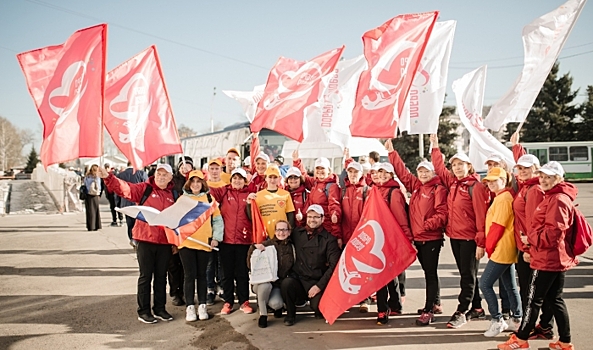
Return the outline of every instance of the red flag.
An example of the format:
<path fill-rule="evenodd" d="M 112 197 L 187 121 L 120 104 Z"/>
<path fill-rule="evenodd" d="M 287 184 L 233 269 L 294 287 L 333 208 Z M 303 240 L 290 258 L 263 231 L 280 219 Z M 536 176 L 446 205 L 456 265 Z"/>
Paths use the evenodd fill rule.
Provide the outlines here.
<path fill-rule="evenodd" d="M 152 46 L 110 71 L 107 76 L 105 93 L 104 118 L 105 125 L 115 144 L 132 163 L 135 169 L 139 169 L 153 162 L 162 156 L 183 153 L 157 53 L 156 47 Z"/>
<path fill-rule="evenodd" d="M 375 188 L 371 189 L 363 210 L 361 219 L 345 248 L 321 299 L 319 307 L 326 320 L 331 324 L 345 311 L 387 284 L 413 263 L 416 258 L 416 251 L 404 234 L 393 215 L 385 215 L 385 213 L 391 213 L 385 201 Z"/>
<path fill-rule="evenodd" d="M 42 164 L 46 167 L 50 165 L 83 157 L 97 157 L 103 155 L 102 136 L 102 103 L 105 79 L 106 23 L 77 31 L 63 44 L 34 50 L 18 54 L 17 58 L 25 76 L 28 88 L 44 125 L 43 138 L 40 154 Z"/>
<path fill-rule="evenodd" d="M 331 50 L 307 62 L 301 62 L 282 57 L 277 62 L 270 72 L 262 99 L 258 104 L 257 111 L 251 126 L 251 132 L 258 132 L 264 128 L 273 130 L 299 142 L 303 140 L 303 123 L 307 107 L 318 101 L 321 90 L 321 78 L 333 71 L 342 53 L 344 46 L 340 48 Z"/>
<path fill-rule="evenodd" d="M 252 138 L 252 140 L 250 148 L 250 170 L 252 173 L 255 172 L 256 157 L 258 156 L 261 151 L 258 133 L 255 133 Z"/>
<path fill-rule="evenodd" d="M 255 200 L 251 200 L 251 207 L 252 225 L 253 243 L 255 244 L 260 243 L 267 239 L 268 239 L 268 235 L 266 231 L 266 226 L 256 203 Z"/>
<path fill-rule="evenodd" d="M 370 30 L 363 35 L 364 53 L 369 68 L 362 72 L 358 84 L 350 129 L 353 136 L 368 137 L 391 138 L 396 136 L 397 121 L 394 117 L 394 107 L 397 115 L 401 115 L 407 96 L 434 25 L 438 16 L 438 11 L 424 13 L 400 15 L 391 19 L 378 28 Z"/>

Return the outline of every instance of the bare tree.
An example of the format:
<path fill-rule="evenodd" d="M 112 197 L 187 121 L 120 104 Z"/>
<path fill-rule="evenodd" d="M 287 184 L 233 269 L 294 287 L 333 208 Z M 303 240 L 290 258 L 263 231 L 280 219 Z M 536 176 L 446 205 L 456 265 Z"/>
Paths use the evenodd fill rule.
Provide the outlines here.
<path fill-rule="evenodd" d="M 180 138 L 184 138 L 197 135 L 198 134 L 196 131 L 189 127 L 184 125 L 185 124 L 180 124 L 178 128 L 178 133 Z"/>
<path fill-rule="evenodd" d="M 16 165 L 22 162 L 24 159 L 22 152 L 24 144 L 23 137 L 32 134 L 30 133 L 26 135 L 12 124 L 9 120 L 0 116 L 0 170 L 5 171 L 9 170 Z"/>

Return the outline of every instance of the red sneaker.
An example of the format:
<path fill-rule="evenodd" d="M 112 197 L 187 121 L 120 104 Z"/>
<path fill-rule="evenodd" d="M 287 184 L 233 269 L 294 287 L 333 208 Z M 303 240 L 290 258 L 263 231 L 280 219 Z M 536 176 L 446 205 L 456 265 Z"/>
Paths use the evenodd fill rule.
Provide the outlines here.
<path fill-rule="evenodd" d="M 573 344 L 569 343 L 563 343 L 559 341 L 554 342 L 550 343 L 549 344 L 549 349 L 554 350 L 574 350 L 574 348 Z"/>
<path fill-rule="evenodd" d="M 225 302 L 221 311 L 222 316 L 223 315 L 227 315 L 231 313 L 232 312 L 232 308 L 231 304 L 227 302 L 226 304 Z"/>
<path fill-rule="evenodd" d="M 253 308 L 250 306 L 248 301 L 246 301 L 240 306 L 240 310 L 244 312 L 246 314 L 250 314 L 254 312 Z"/>
<path fill-rule="evenodd" d="M 504 343 L 497 345 L 498 349 L 503 350 L 509 350 L 526 349 L 530 349 L 528 341 L 520 340 L 522 339 L 517 338 L 515 334 L 512 334 L 510 338 Z"/>

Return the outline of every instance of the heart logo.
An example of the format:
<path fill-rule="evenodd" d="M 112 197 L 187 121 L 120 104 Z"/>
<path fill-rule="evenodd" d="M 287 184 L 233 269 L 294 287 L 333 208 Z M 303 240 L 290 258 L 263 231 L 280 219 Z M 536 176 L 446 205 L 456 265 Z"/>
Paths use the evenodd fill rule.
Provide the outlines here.
<path fill-rule="evenodd" d="M 286 201 L 284 200 L 278 200 L 277 203 L 280 208 L 284 208 L 286 204 Z"/>
<path fill-rule="evenodd" d="M 82 61 L 77 61 L 72 64 L 65 70 L 61 80 L 61 85 L 53 90 L 50 94 L 48 100 L 49 105 L 53 112 L 59 116 L 55 124 L 59 125 L 65 121 L 65 120 L 78 105 L 86 90 L 87 83 L 86 79 L 86 64 Z"/>

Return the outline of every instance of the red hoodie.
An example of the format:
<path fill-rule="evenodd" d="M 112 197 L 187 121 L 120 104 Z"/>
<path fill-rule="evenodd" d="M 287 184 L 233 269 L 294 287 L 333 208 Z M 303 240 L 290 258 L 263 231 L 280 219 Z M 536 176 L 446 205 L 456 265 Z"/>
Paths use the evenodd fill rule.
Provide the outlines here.
<path fill-rule="evenodd" d="M 529 250 L 531 257 L 531 261 L 530 265 L 532 269 L 546 271 L 566 271 L 579 263 L 572 250 L 573 240 L 574 201 L 578 193 L 577 189 L 572 183 L 562 182 L 545 193 L 543 201 L 538 205 L 533 215 L 533 219 L 531 228 L 527 233 L 528 241 L 530 245 Z"/>
<path fill-rule="evenodd" d="M 396 174 L 405 187 L 408 192 L 412 193 L 409 205 L 409 214 L 411 230 L 415 241 L 424 241 L 439 240 L 443 238 L 443 232 L 445 228 L 447 219 L 447 190 L 442 184 L 440 178 L 436 176 L 425 184 L 407 170 L 397 151 L 389 152 L 389 158 L 391 163 L 394 167 Z"/>
<path fill-rule="evenodd" d="M 247 204 L 247 196 L 252 192 L 248 186 L 238 190 L 233 188 L 231 184 L 220 188 L 211 188 L 210 192 L 212 196 L 220 205 L 220 210 L 224 224 L 224 231 L 223 242 L 229 244 L 241 244 L 248 245 L 253 243 L 252 228 L 252 224 L 246 212 Z"/>
<path fill-rule="evenodd" d="M 345 180 L 345 190 L 341 190 L 344 195 L 341 201 L 342 209 L 342 222 L 341 224 L 343 240 L 343 244 L 346 244 L 349 240 L 360 220 L 363 209 L 364 201 L 364 189 L 367 185 L 367 191 L 369 190 L 364 177 L 361 177 L 358 183 L 352 185 L 347 177 Z"/>
<path fill-rule="evenodd" d="M 291 196 L 293 203 L 295 211 L 294 210 L 295 216 L 295 223 L 297 227 L 304 227 L 306 224 L 306 211 L 305 202 L 307 198 L 306 190 L 305 185 L 300 185 L 299 187 L 293 190 L 289 189 L 287 185 L 286 188 L 289 192 Z M 304 218 L 300 221 L 296 219 L 296 216 L 299 212 L 299 210 Z"/>
<path fill-rule="evenodd" d="M 448 208 L 448 220 L 446 228 L 446 233 L 451 239 L 466 240 L 475 240 L 478 247 L 485 248 L 485 221 L 486 215 L 490 202 L 489 190 L 479 182 L 479 174 L 472 174 L 462 179 L 458 179 L 446 168 L 442 158 L 442 154 L 438 148 L 433 148 L 431 157 L 436 173 L 441 179 L 449 191 L 447 202 Z M 472 194 L 470 197 L 470 190 Z"/>
<path fill-rule="evenodd" d="M 527 248 L 521 241 L 521 235 L 527 235 L 528 229 L 532 227 L 533 215 L 537 207 L 544 200 L 544 193 L 539 184 L 539 178 L 536 177 L 520 183 L 520 190 L 513 202 L 514 220 L 514 231 L 517 247 L 520 251 L 525 252 Z"/>
<path fill-rule="evenodd" d="M 306 171 L 299 158 L 293 161 L 293 166 L 298 167 L 301 172 L 305 177 L 305 186 L 310 192 L 305 205 L 306 208 L 313 204 L 320 205 L 324 211 L 324 218 L 323 227 L 334 236 L 338 239 L 342 239 L 341 226 L 341 207 L 340 203 L 341 195 L 341 191 L 337 183 L 337 176 L 334 174 L 330 174 L 325 180 L 319 180 L 313 177 L 308 176 Z M 336 224 L 331 223 L 331 219 L 334 212 L 338 219 Z M 329 185 L 328 195 L 326 195 L 326 189 Z M 306 217 L 306 212 L 302 214 Z"/>
<path fill-rule="evenodd" d="M 407 204 L 398 182 L 391 178 L 390 180 L 382 184 L 376 184 L 375 186 L 384 199 L 387 203 L 398 224 L 399 224 L 406 237 L 413 243 L 413 237 L 410 229 L 406 207 Z M 389 203 L 389 194 L 391 191 L 391 200 Z"/>

